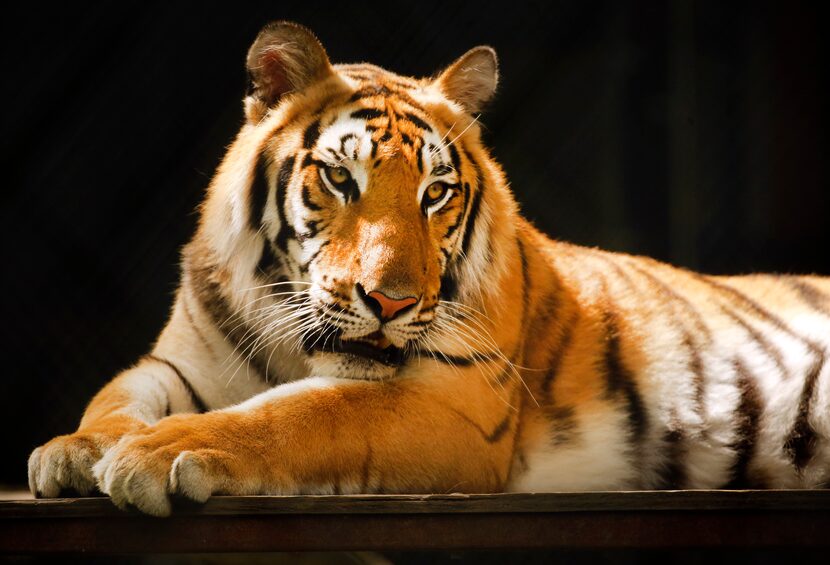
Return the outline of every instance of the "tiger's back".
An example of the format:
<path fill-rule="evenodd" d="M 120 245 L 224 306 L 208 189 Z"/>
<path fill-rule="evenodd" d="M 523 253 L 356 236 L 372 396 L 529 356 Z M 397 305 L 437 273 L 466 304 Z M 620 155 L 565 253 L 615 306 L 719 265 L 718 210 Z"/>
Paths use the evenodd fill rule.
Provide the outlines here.
<path fill-rule="evenodd" d="M 534 339 L 526 351 L 527 366 L 540 370 L 525 372 L 540 407 L 526 434 L 528 450 L 517 464 L 525 471 L 513 489 L 670 488 L 815 488 L 827 484 L 830 465 L 827 441 L 830 430 L 826 349 L 830 343 L 830 282 L 827 278 L 766 275 L 719 277 L 702 275 L 645 258 L 553 242 L 528 227 L 524 234 L 535 248 L 536 261 L 558 274 L 548 287 L 532 293 L 538 316 L 530 325 Z M 549 325 L 547 336 L 539 331 L 539 326 Z"/>

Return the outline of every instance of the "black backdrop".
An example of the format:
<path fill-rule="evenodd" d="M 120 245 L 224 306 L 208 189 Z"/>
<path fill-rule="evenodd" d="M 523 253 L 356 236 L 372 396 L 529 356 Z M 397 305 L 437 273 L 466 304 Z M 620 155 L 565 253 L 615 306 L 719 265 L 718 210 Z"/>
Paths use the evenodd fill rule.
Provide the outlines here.
<path fill-rule="evenodd" d="M 649 255 L 708 272 L 735 273 L 756 270 L 830 273 L 827 147 L 827 63 L 820 55 L 825 42 L 817 12 L 794 3 L 722 2 L 446 2 L 372 3 L 353 0 L 347 3 L 297 2 L 230 3 L 213 12 L 200 5 L 137 2 L 30 9 L 4 8 L 2 23 L 2 179 L 3 303 L 0 425 L 4 440 L 0 482 L 25 482 L 25 459 L 33 446 L 76 427 L 85 403 L 105 381 L 145 352 L 163 324 L 176 286 L 178 252 L 195 227 L 194 210 L 224 150 L 241 123 L 244 53 L 261 26 L 271 19 L 294 19 L 316 30 L 334 62 L 370 61 L 406 74 L 427 75 L 476 44 L 489 43 L 500 53 L 502 81 L 497 98 L 483 118 L 488 142 L 505 167 L 525 214 L 550 234 L 570 241 Z"/>

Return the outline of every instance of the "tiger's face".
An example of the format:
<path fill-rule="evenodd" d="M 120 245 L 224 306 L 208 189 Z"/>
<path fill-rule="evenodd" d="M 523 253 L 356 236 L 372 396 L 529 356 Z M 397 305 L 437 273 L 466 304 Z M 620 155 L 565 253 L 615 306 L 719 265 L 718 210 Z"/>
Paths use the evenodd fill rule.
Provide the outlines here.
<path fill-rule="evenodd" d="M 450 238 L 464 211 L 460 172 L 453 166 L 450 149 L 443 145 L 441 128 L 427 115 L 391 94 L 330 108 L 307 127 L 306 145 L 293 182 L 286 188 L 294 219 L 295 242 L 294 251 L 299 276 L 311 283 L 310 294 L 316 309 L 314 314 L 338 331 L 330 339 L 318 332 L 309 333 L 304 344 L 314 366 L 326 365 L 326 371 L 386 374 L 402 363 L 406 347 L 422 338 L 429 330 L 441 292 L 441 277 L 450 256 Z"/>
<path fill-rule="evenodd" d="M 295 338 L 313 373 L 352 378 L 382 378 L 393 375 L 418 349 L 440 349 L 429 337 L 445 305 L 453 302 L 466 269 L 484 270 L 482 253 L 470 258 L 471 237 L 479 215 L 485 172 L 473 156 L 481 148 L 474 113 L 492 95 L 496 82 L 496 60 L 490 48 L 479 48 L 468 53 L 436 79 L 417 80 L 397 75 L 371 65 L 331 65 L 321 46 L 309 31 L 295 24 L 279 23 L 264 28 L 247 56 L 253 91 L 246 101 L 249 137 L 257 139 L 258 157 L 249 191 L 249 226 L 263 242 L 255 279 L 276 289 L 271 295 L 282 305 L 281 318 L 270 326 Z"/>

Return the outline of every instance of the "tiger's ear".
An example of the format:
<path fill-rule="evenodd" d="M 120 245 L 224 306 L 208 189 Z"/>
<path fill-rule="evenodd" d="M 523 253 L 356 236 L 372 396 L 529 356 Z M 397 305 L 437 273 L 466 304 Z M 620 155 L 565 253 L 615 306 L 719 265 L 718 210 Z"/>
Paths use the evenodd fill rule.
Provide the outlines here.
<path fill-rule="evenodd" d="M 312 32 L 302 25 L 285 21 L 277 21 L 268 24 L 261 30 L 248 52 L 246 64 L 250 82 L 249 90 L 245 100 L 245 111 L 247 119 L 251 122 L 259 122 L 271 107 L 277 103 L 285 94 L 303 89 L 333 73 L 328 57 L 322 45 Z"/>
<path fill-rule="evenodd" d="M 446 97 L 461 105 L 467 112 L 472 113 L 480 112 L 487 102 L 493 97 L 498 81 L 498 62 L 495 50 L 488 46 L 478 46 L 468 51 L 442 72 L 435 81 L 438 87 Z"/>

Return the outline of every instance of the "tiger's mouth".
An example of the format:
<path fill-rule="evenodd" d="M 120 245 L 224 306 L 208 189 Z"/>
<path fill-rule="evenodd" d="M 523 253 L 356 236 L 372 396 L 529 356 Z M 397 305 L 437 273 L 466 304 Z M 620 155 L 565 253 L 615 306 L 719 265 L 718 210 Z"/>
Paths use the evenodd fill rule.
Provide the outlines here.
<path fill-rule="evenodd" d="M 393 345 L 381 331 L 376 331 L 369 335 L 347 340 L 338 336 L 326 343 L 318 340 L 310 346 L 311 351 L 344 354 L 371 360 L 390 367 L 399 367 L 405 362 L 403 350 Z"/>

